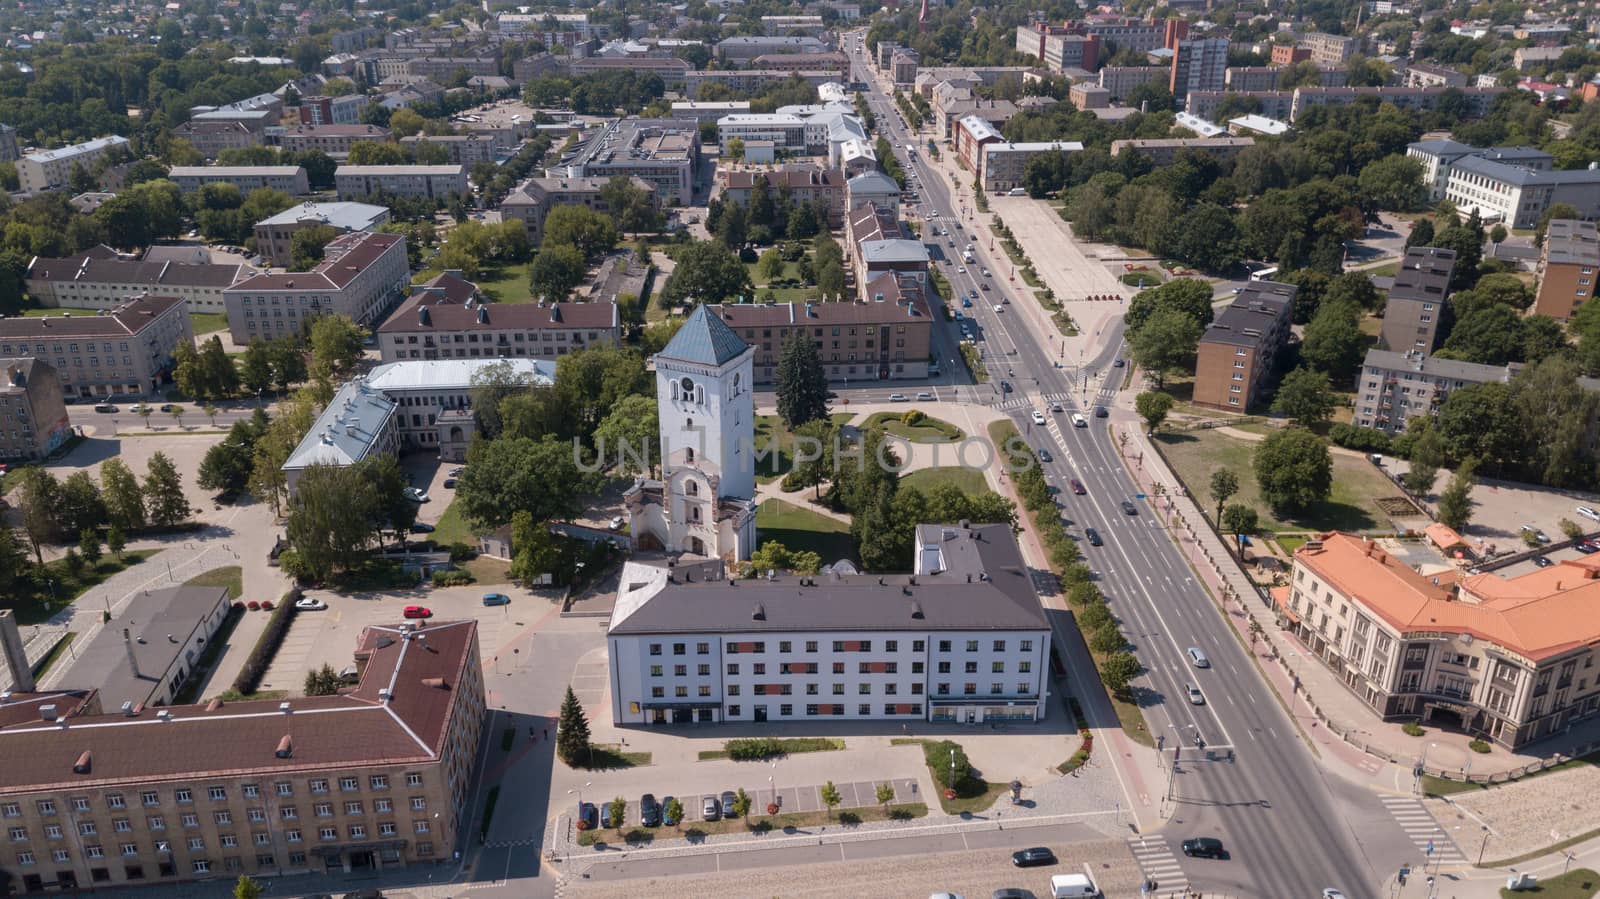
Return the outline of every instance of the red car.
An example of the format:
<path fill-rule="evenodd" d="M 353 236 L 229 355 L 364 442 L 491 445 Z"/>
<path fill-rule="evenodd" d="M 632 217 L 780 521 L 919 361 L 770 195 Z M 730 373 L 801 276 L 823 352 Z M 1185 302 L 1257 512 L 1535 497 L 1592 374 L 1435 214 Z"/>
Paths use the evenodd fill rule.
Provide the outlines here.
<path fill-rule="evenodd" d="M 1086 495 L 1086 489 L 1079 479 L 1071 479 L 1071 488 L 1074 494 L 1079 495 Z"/>
<path fill-rule="evenodd" d="M 404 608 L 403 617 L 409 619 L 424 619 L 431 618 L 433 614 L 429 608 L 423 606 L 411 605 Z"/>

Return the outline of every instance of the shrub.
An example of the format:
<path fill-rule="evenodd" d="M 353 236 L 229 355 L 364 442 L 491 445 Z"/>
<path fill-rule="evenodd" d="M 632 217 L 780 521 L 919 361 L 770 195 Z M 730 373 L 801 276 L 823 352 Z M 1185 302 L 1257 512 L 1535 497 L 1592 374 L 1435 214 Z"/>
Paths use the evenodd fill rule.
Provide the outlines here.
<path fill-rule="evenodd" d="M 477 550 L 473 547 L 465 543 L 459 542 L 454 542 L 449 545 L 448 549 L 451 562 L 457 563 L 474 559 L 477 555 Z"/>
<path fill-rule="evenodd" d="M 261 607 L 260 601 L 252 600 L 247 603 L 247 607 L 249 611 L 258 611 Z"/>
<path fill-rule="evenodd" d="M 795 492 L 804 489 L 807 485 L 802 480 L 799 472 L 792 471 L 783 477 L 781 484 L 781 489 L 785 492 Z"/>
<path fill-rule="evenodd" d="M 942 789 L 955 788 L 971 776 L 970 762 L 961 746 L 953 741 L 924 742 L 925 761 L 931 772 L 937 785 Z"/>
<path fill-rule="evenodd" d="M 769 758 L 783 753 L 780 742 L 773 738 L 748 738 L 727 741 L 725 748 L 731 760 L 759 760 Z"/>
<path fill-rule="evenodd" d="M 438 587 L 463 586 L 473 583 L 475 579 L 471 573 L 460 569 L 453 569 L 449 570 L 435 571 L 431 575 L 433 586 Z"/>
<path fill-rule="evenodd" d="M 1414 737 L 1419 737 L 1425 735 L 1425 729 L 1415 722 L 1408 722 L 1403 725 L 1402 729 L 1405 734 Z"/>
<path fill-rule="evenodd" d="M 234 689 L 243 694 L 254 693 L 283 640 L 295 615 L 295 602 L 302 597 L 302 591 L 297 587 L 291 589 L 282 597 L 234 682 Z"/>
<path fill-rule="evenodd" d="M 274 604 L 269 600 L 265 600 L 260 603 L 261 610 L 266 611 L 272 611 L 274 608 Z"/>
<path fill-rule="evenodd" d="M 1345 423 L 1335 423 L 1329 427 L 1329 438 L 1335 445 L 1360 452 L 1374 453 L 1394 453 L 1393 443 L 1387 435 L 1375 428 L 1361 427 Z"/>
<path fill-rule="evenodd" d="M 1073 754 L 1067 761 L 1058 766 L 1058 771 L 1063 774 L 1068 774 L 1084 765 L 1089 760 L 1089 753 L 1082 748 Z"/>
<path fill-rule="evenodd" d="M 278 557 L 278 565 L 285 574 L 297 580 L 305 580 L 311 576 L 311 570 L 297 551 L 290 549 L 280 553 Z"/>
<path fill-rule="evenodd" d="M 1474 739 L 1468 744 L 1470 749 L 1475 752 L 1481 754 L 1486 754 L 1490 752 L 1491 747 L 1487 742 L 1481 739 Z"/>
<path fill-rule="evenodd" d="M 915 426 L 921 422 L 927 416 L 919 410 L 912 409 L 906 412 L 902 417 L 903 423 L 907 426 Z"/>
<path fill-rule="evenodd" d="M 232 609 L 236 611 L 244 611 L 247 607 L 246 602 L 235 600 L 231 605 Z"/>

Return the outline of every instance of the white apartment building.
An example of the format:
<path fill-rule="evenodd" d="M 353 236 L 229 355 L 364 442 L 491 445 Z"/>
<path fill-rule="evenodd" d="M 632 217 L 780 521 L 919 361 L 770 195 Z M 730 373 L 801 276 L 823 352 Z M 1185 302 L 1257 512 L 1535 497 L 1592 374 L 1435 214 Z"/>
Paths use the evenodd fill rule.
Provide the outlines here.
<path fill-rule="evenodd" d="M 1375 428 L 1392 435 L 1404 432 L 1412 418 L 1434 416 L 1452 391 L 1469 385 L 1493 382 L 1508 383 L 1515 372 L 1515 368 L 1486 365 L 1427 356 L 1417 351 L 1397 352 L 1369 348 L 1365 358 L 1353 415 L 1355 425 Z"/>
<path fill-rule="evenodd" d="M 718 560 L 663 567 L 633 562 L 626 564 L 608 633 L 613 723 L 649 724 L 800 721 L 818 719 L 963 722 L 1041 719 L 1045 714 L 1051 632 L 1011 531 L 1004 525 L 919 525 L 914 573 L 885 576 L 859 574 L 849 564 L 813 577 L 782 573 L 743 579 Z"/>
<path fill-rule="evenodd" d="M 223 312 L 223 292 L 231 285 L 254 272 L 250 267 L 238 264 L 186 264 L 170 261 L 137 261 L 121 258 L 108 248 L 101 246 L 71 257 L 59 258 L 34 257 L 24 277 L 29 295 L 42 306 L 75 309 L 109 310 L 122 305 L 132 298 L 147 294 L 178 297 L 188 301 L 190 312 Z"/>
<path fill-rule="evenodd" d="M 129 146 L 129 141 L 124 137 L 114 135 L 64 147 L 23 155 L 16 163 L 20 190 L 28 194 L 58 188 L 67 185 L 74 166 L 79 166 L 88 171 L 98 159 L 111 151 Z"/>
<path fill-rule="evenodd" d="M 1050 141 L 1017 143 L 1007 142 L 984 144 L 981 149 L 982 162 L 981 175 L 984 190 L 992 195 L 1023 187 L 1024 174 L 1028 163 L 1039 156 L 1057 153 L 1065 154 L 1082 151 L 1085 146 L 1079 141 Z"/>
<path fill-rule="evenodd" d="M 293 196 L 310 194 L 307 172 L 301 166 L 177 166 L 169 171 L 168 178 L 177 184 L 182 193 L 196 192 L 208 183 L 224 183 L 236 185 L 244 194 L 262 188 L 277 190 Z"/>
<path fill-rule="evenodd" d="M 464 194 L 468 189 L 467 171 L 466 166 L 458 165 L 381 165 L 361 166 L 347 165 L 338 167 L 335 173 L 336 189 L 341 200 L 357 200 L 377 195 L 426 198 L 442 201 Z"/>
<path fill-rule="evenodd" d="M 65 314 L 42 317 L 7 317 L 0 320 L 0 358 L 29 356 L 48 362 L 56 371 L 65 397 L 86 397 L 141 395 L 159 390 L 170 378 L 175 347 L 181 342 L 194 341 L 186 300 L 177 297 L 142 296 L 111 310 L 94 314 Z"/>
<path fill-rule="evenodd" d="M 263 273 L 240 282 L 224 292 L 224 303 L 232 339 L 241 345 L 258 336 L 269 340 L 284 334 L 295 334 L 304 320 L 323 314 L 341 314 L 364 326 L 372 324 L 391 304 L 409 294 L 410 273 L 404 236 L 384 233 L 350 232 L 332 240 L 324 249 L 324 260 L 308 272 Z"/>
<path fill-rule="evenodd" d="M 1533 229 L 1551 205 L 1562 203 L 1573 205 L 1583 219 L 1593 219 L 1600 215 L 1600 169 L 1554 170 L 1530 169 L 1514 163 L 1474 155 L 1462 158 L 1451 166 L 1445 196 L 1463 212 L 1477 211 L 1482 221 L 1503 223 L 1512 228 Z"/>

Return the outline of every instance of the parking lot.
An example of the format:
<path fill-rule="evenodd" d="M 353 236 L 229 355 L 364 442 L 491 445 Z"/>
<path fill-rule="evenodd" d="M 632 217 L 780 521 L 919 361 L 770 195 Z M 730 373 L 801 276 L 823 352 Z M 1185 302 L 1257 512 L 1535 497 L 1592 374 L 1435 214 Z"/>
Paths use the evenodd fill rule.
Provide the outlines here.
<path fill-rule="evenodd" d="M 302 690 L 306 674 L 326 664 L 338 671 L 352 664 L 357 637 L 366 626 L 400 624 L 405 606 L 422 605 L 432 610 L 434 621 L 476 619 L 479 624 L 479 643 L 485 669 L 493 666 L 493 653 L 523 627 L 532 624 L 556 608 L 549 600 L 511 585 L 471 586 L 344 596 L 327 590 L 307 590 L 304 596 L 328 603 L 328 610 L 298 612 L 261 685 L 261 689 L 289 690 L 293 696 Z M 482 597 L 485 592 L 498 592 L 511 596 L 511 604 L 494 607 L 483 606 Z"/>

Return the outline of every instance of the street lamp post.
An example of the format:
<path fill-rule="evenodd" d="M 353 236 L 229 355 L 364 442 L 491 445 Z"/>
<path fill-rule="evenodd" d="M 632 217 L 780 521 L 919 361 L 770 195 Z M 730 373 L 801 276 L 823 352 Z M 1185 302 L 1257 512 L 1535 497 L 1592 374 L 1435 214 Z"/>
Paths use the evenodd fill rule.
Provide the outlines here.
<path fill-rule="evenodd" d="M 1482 825 L 1483 835 L 1483 840 L 1480 848 L 1480 852 L 1478 857 L 1477 864 L 1481 867 L 1490 833 L 1487 825 Z"/>

